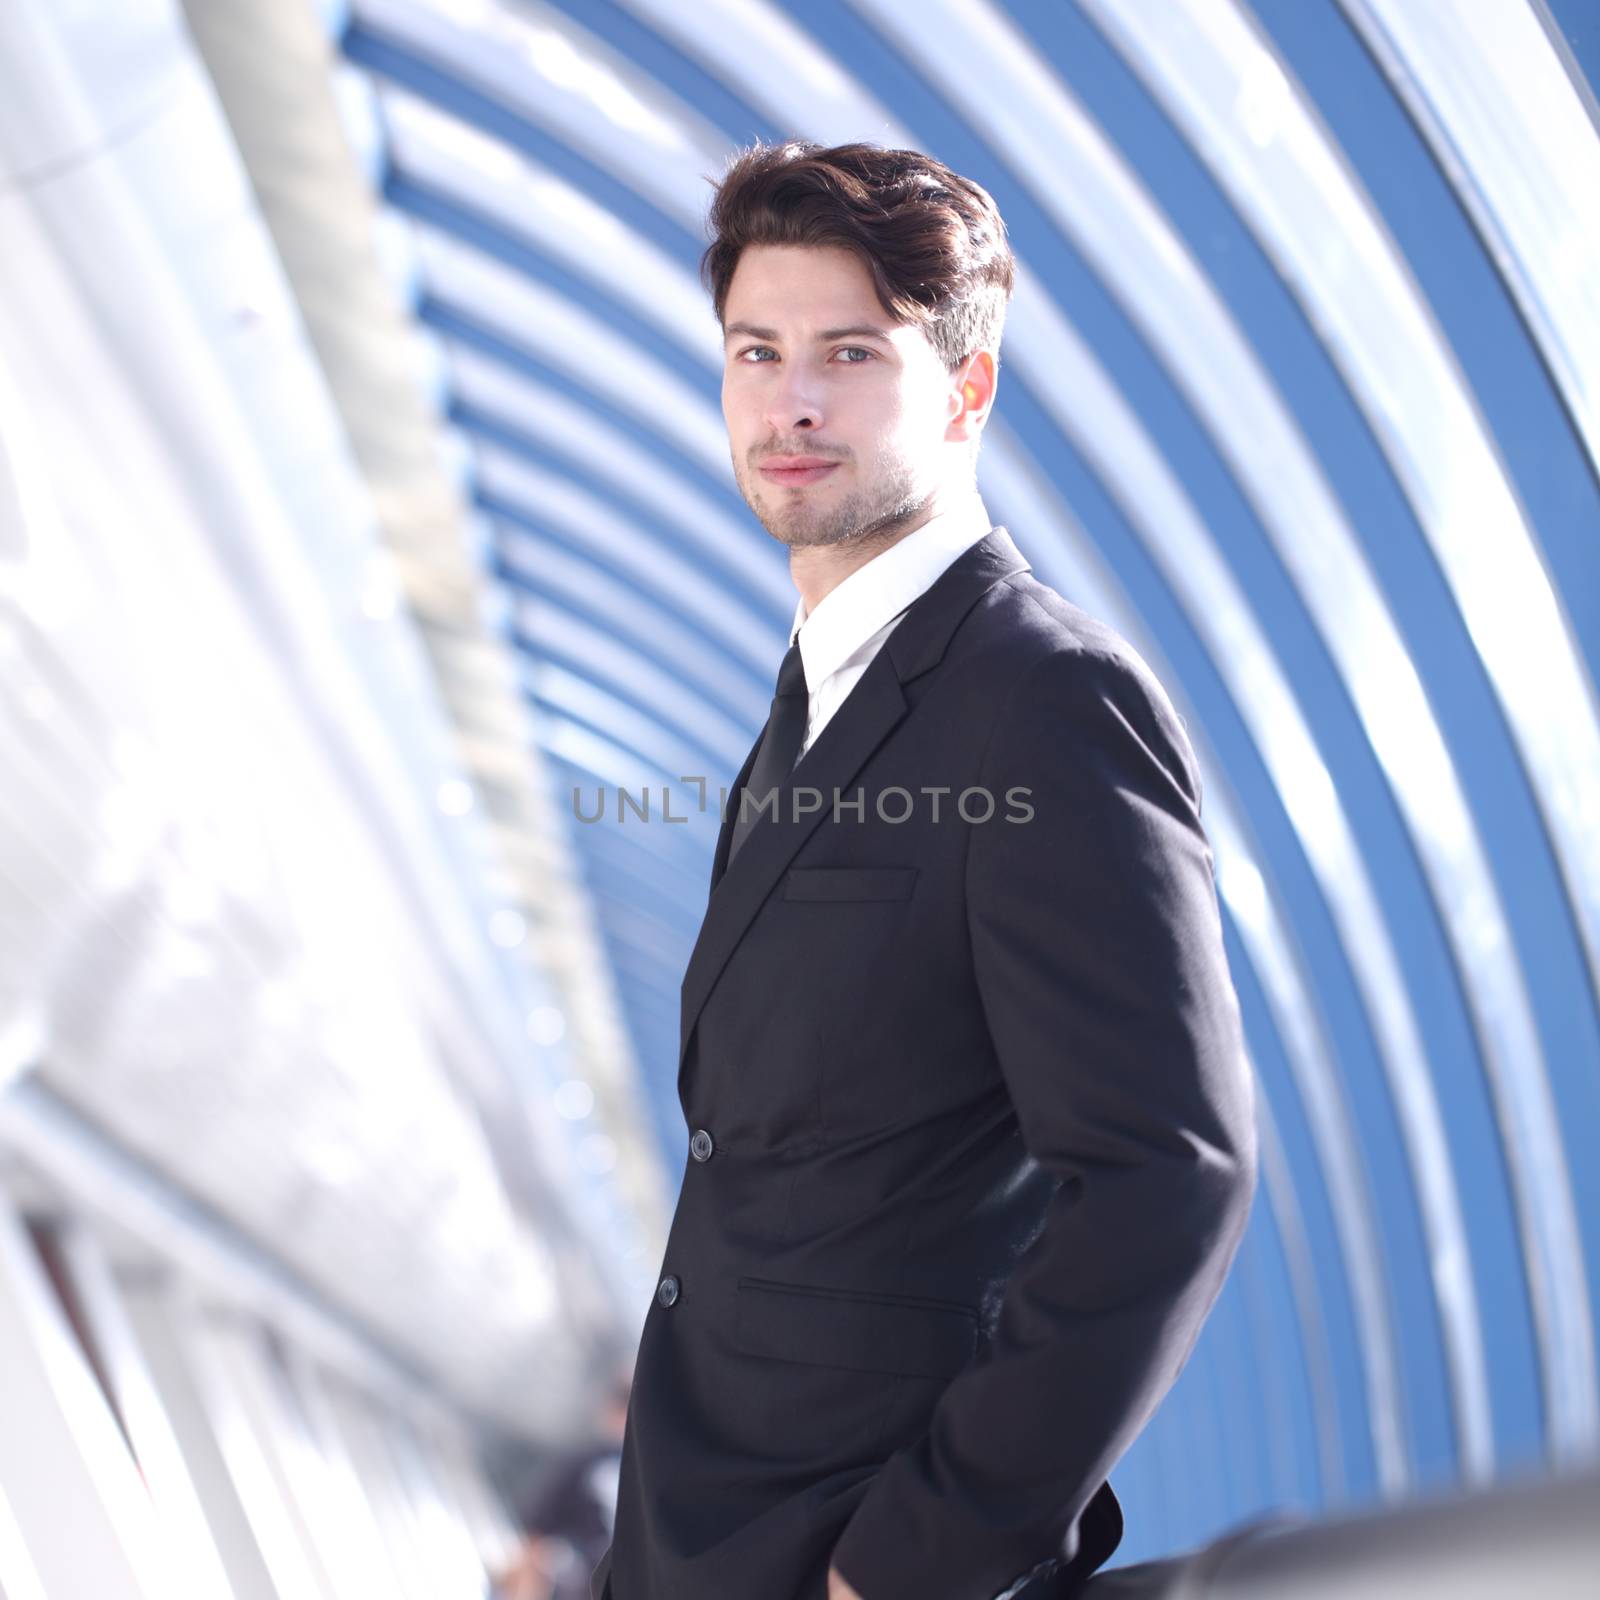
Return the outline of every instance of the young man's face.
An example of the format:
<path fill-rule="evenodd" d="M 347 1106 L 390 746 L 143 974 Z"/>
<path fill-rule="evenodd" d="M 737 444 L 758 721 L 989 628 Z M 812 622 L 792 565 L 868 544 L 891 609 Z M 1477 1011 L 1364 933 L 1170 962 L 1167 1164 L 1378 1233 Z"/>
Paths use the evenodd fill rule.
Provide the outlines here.
<path fill-rule="evenodd" d="M 877 532 L 917 526 L 937 509 L 942 495 L 971 485 L 971 439 L 992 387 L 992 362 L 979 376 L 979 405 L 968 382 L 972 360 L 951 374 L 918 327 L 894 323 L 878 301 L 868 269 L 854 253 L 840 248 L 759 245 L 743 250 L 726 298 L 723 406 L 736 478 L 743 496 L 773 537 L 792 547 L 832 544 Z"/>

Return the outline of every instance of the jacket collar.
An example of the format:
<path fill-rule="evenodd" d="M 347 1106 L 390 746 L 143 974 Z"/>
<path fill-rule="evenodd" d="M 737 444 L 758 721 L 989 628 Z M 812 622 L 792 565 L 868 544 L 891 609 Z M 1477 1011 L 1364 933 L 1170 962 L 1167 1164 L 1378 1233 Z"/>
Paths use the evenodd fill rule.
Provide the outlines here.
<path fill-rule="evenodd" d="M 991 532 L 991 523 L 980 494 L 974 489 L 847 575 L 808 614 L 803 597 L 797 603 L 789 641 L 798 640 L 809 686 L 814 690 L 852 658 L 875 635 L 919 599 L 954 561 Z"/>

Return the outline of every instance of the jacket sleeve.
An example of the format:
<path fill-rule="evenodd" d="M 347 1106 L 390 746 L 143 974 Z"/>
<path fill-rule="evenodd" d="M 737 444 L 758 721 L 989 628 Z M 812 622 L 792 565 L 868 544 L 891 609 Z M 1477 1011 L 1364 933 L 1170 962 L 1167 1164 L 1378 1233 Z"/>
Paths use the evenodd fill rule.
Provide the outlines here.
<path fill-rule="evenodd" d="M 943 1392 L 924 1435 L 886 1460 L 836 1544 L 832 1563 L 865 1600 L 986 1600 L 1037 1566 L 1077 1554 L 1081 1514 L 1178 1376 L 1221 1288 L 1247 1222 L 1256 1180 L 1254 1093 L 1223 943 L 1195 760 L 1177 714 L 1149 669 L 1137 656 L 1060 650 L 1029 667 L 1000 708 L 977 782 L 995 795 L 993 818 L 971 828 L 965 883 L 973 964 L 990 1037 L 1029 1154 L 1056 1179 L 1042 1229 L 1010 1272 L 992 1342 Z"/>

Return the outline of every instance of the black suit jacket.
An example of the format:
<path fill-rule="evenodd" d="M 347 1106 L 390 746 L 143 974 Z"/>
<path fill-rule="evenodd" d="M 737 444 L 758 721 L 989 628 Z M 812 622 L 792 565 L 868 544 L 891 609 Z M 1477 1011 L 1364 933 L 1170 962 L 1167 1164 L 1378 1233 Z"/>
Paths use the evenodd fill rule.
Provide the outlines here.
<path fill-rule="evenodd" d="M 1027 1594 L 1071 1595 L 1121 1540 L 1122 1513 L 1106 1478 L 1184 1366 L 1247 1223 L 1256 1170 L 1253 1091 L 1223 945 L 1195 757 L 1165 692 L 1125 640 L 1038 581 L 1002 527 L 962 554 L 911 607 L 728 865 L 737 785 L 724 815 L 707 912 L 683 982 L 678 1089 L 691 1151 L 637 1356 L 613 1542 L 593 1574 L 592 1594 L 617 1600 L 823 1600 L 830 1558 L 865 1600 L 987 1600 L 1033 1574 Z"/>

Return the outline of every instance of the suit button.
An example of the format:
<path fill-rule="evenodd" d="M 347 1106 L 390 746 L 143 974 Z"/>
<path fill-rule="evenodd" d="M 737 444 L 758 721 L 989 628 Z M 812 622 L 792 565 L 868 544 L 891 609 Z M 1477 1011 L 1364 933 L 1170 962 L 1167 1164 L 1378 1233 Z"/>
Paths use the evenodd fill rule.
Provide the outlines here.
<path fill-rule="evenodd" d="M 714 1143 L 712 1137 L 706 1129 L 699 1129 L 693 1133 L 690 1143 L 690 1150 L 695 1160 L 702 1162 L 709 1160 L 714 1148 Z"/>
<path fill-rule="evenodd" d="M 658 1287 L 657 1296 L 658 1302 L 665 1307 L 670 1307 L 678 1298 L 680 1285 L 677 1276 L 669 1275 L 662 1279 Z"/>

